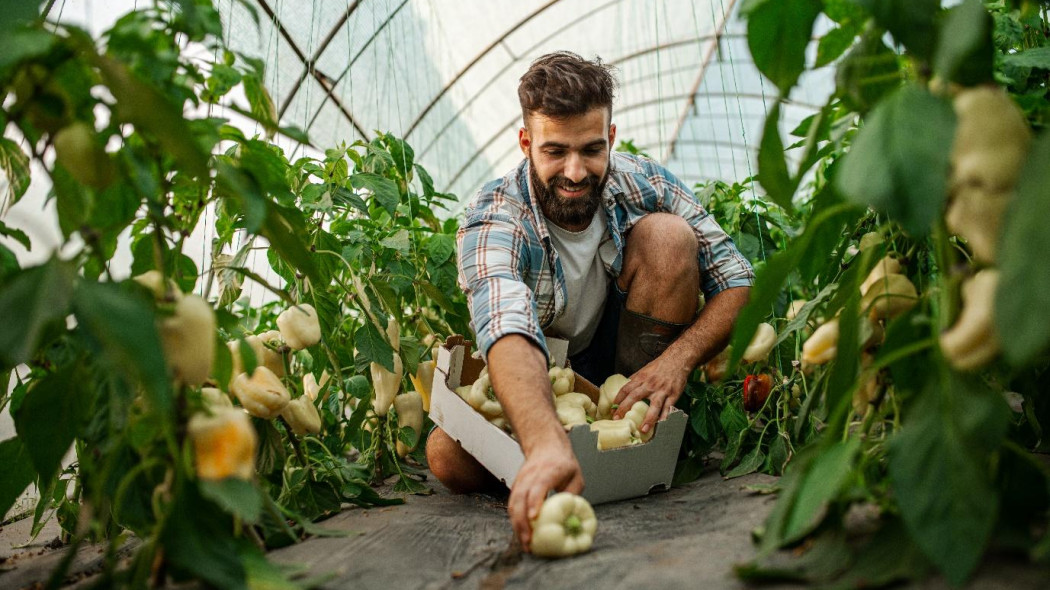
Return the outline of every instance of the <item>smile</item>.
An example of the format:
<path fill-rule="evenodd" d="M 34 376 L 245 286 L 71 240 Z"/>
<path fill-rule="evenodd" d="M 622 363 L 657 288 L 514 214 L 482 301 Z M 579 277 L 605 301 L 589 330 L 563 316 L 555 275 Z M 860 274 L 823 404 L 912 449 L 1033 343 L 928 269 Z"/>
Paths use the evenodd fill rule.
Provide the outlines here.
<path fill-rule="evenodd" d="M 576 190 L 572 190 L 564 187 L 559 186 L 558 189 L 564 196 L 571 197 L 576 197 L 583 196 L 587 191 L 588 187 L 586 186 L 580 188 Z"/>

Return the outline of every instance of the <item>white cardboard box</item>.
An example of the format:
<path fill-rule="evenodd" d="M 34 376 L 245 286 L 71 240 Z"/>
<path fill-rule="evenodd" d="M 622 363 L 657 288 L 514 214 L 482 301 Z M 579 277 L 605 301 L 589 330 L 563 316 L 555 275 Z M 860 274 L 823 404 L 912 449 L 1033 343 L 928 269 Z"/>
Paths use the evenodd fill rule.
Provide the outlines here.
<path fill-rule="evenodd" d="M 587 425 L 577 425 L 568 434 L 583 473 L 585 488 L 582 494 L 592 505 L 646 495 L 655 489 L 666 490 L 670 487 L 687 420 L 685 413 L 674 407 L 667 418 L 657 423 L 653 436 L 648 443 L 603 451 L 597 450 L 597 433 L 592 433 Z M 455 393 L 457 387 L 474 383 L 485 363 L 471 357 L 469 344 L 460 335 L 449 338 L 439 352 L 432 394 L 430 418 L 483 465 L 510 488 L 525 458 L 519 443 L 502 430 L 491 424 Z M 566 366 L 567 341 L 548 338 L 548 347 L 557 366 Z M 577 374 L 575 390 L 588 395 L 597 402 L 598 388 Z"/>

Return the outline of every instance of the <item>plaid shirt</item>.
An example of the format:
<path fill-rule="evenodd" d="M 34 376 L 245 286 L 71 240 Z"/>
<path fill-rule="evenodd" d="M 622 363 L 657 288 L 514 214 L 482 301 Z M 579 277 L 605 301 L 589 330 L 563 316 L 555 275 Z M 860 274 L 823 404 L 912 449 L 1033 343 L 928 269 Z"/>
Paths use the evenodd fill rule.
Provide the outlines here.
<path fill-rule="evenodd" d="M 486 358 L 489 348 L 500 338 L 509 334 L 520 334 L 532 339 L 550 358 L 542 330 L 562 314 L 566 307 L 566 286 L 562 266 L 549 234 L 545 218 L 529 190 L 529 163 L 526 159 L 503 178 L 487 183 L 472 199 L 457 237 L 459 257 L 459 283 L 466 293 L 479 349 Z M 690 223 L 698 237 L 702 292 L 708 299 L 726 288 L 752 285 L 754 277 L 751 266 L 736 248 L 731 239 L 697 201 L 692 191 L 667 170 L 649 159 L 614 152 L 611 157 L 609 178 L 602 195 L 602 205 L 607 215 L 608 233 L 603 240 L 603 248 L 610 239 L 615 244 L 615 256 L 604 264 L 611 277 L 618 277 L 622 268 L 625 234 L 649 212 L 666 212 L 679 215 Z"/>

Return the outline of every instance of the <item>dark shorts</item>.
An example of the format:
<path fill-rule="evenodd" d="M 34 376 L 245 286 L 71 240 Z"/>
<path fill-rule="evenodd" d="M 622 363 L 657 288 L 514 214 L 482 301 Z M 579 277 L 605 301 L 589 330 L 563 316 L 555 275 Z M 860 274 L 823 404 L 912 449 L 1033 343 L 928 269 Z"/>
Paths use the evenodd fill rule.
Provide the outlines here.
<path fill-rule="evenodd" d="M 607 378 L 615 373 L 615 364 L 616 348 L 620 316 L 626 305 L 627 293 L 620 290 L 614 278 L 610 284 L 603 313 L 590 345 L 582 351 L 568 358 L 573 370 L 595 385 L 601 385 Z"/>

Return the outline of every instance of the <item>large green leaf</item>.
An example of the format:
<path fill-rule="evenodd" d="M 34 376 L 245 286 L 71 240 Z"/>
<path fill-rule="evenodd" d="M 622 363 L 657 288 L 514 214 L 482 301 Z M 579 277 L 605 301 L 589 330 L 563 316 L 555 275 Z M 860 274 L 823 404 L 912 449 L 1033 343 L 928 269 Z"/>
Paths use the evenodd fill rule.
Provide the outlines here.
<path fill-rule="evenodd" d="M 938 39 L 934 62 L 934 71 L 944 80 L 951 80 L 967 86 L 971 86 L 992 81 L 995 50 L 992 38 L 993 20 L 980 0 L 967 0 L 961 4 L 949 10 L 943 22 Z"/>
<path fill-rule="evenodd" d="M 1004 355 L 1014 366 L 1029 363 L 1050 345 L 1050 321 L 1045 310 L 1050 310 L 1050 265 L 1033 262 L 1033 254 L 1050 252 L 1050 234 L 1046 231 L 1045 220 L 1050 218 L 1050 146 L 1050 133 L 1043 133 L 1033 144 L 1026 163 L 1019 178 L 1014 198 L 1007 211 L 1003 226 L 998 260 L 1001 274 L 995 305 L 996 323 L 1000 334 L 1009 336 L 1001 339 Z"/>
<path fill-rule="evenodd" d="M 925 553 L 953 584 L 959 585 L 973 572 L 984 552 L 996 521 L 999 501 L 998 493 L 993 486 L 992 455 L 1005 436 L 1009 418 L 1006 406 L 997 394 L 974 381 L 954 373 L 933 381 L 907 413 L 902 430 L 891 441 L 889 451 L 889 475 L 899 508 L 910 533 Z"/>
<path fill-rule="evenodd" d="M 262 512 L 263 502 L 258 489 L 250 482 L 235 478 L 226 478 L 218 481 L 201 481 L 199 485 L 202 496 L 212 501 L 229 513 L 237 516 L 247 523 L 254 524 L 258 522 Z"/>
<path fill-rule="evenodd" d="M 124 64 L 110 57 L 94 55 L 93 57 L 106 85 L 116 100 L 114 111 L 117 120 L 133 124 L 137 129 L 148 131 L 173 158 L 189 173 L 202 178 L 208 175 L 208 153 L 197 142 L 197 137 L 183 115 L 182 109 L 163 94 L 139 78 Z"/>
<path fill-rule="evenodd" d="M 268 210 L 261 234 L 269 240 L 271 245 L 280 255 L 287 262 L 296 268 L 313 281 L 315 287 L 322 288 L 327 284 L 319 272 L 313 257 L 303 242 L 302 237 L 307 235 L 303 215 L 296 210 L 283 207 L 272 203 L 268 205 Z"/>
<path fill-rule="evenodd" d="M 901 85 L 900 58 L 893 50 L 886 46 L 882 37 L 868 32 L 850 51 L 838 67 L 836 73 L 836 92 L 848 108 L 865 114 L 886 95 Z"/>
<path fill-rule="evenodd" d="M 749 2 L 743 8 L 748 20 L 748 43 L 755 64 L 762 73 L 777 85 L 783 95 L 787 95 L 805 68 L 805 50 L 810 41 L 814 23 L 822 8 L 820 0 L 758 0 Z"/>
<path fill-rule="evenodd" d="M 0 288 L 0 316 L 3 320 L 0 330 L 0 359 L 4 368 L 9 368 L 28 361 L 36 350 L 44 327 L 50 322 L 64 318 L 68 312 L 73 289 L 74 272 L 70 265 L 55 258 L 43 265 L 25 270 L 17 274 Z"/>
<path fill-rule="evenodd" d="M 63 457 L 84 425 L 92 405 L 93 389 L 84 386 L 89 383 L 88 377 L 79 363 L 73 363 L 54 373 L 48 375 L 35 383 L 16 410 L 12 413 L 19 438 L 23 443 L 37 472 L 44 481 L 49 480 L 57 471 Z"/>
<path fill-rule="evenodd" d="M 351 176 L 350 180 L 353 187 L 359 189 L 363 189 L 371 192 L 378 204 L 392 216 L 393 216 L 400 201 L 400 193 L 397 184 L 391 179 L 372 173 L 358 173 Z"/>
<path fill-rule="evenodd" d="M 844 159 L 836 179 L 836 188 L 854 202 L 871 207 L 900 222 L 907 232 L 917 236 L 927 234 L 935 217 L 940 216 L 946 195 L 946 179 L 949 168 L 949 158 L 955 127 L 955 117 L 951 105 L 916 86 L 904 86 L 878 105 L 871 113 Z"/>
<path fill-rule="evenodd" d="M 34 481 L 36 474 L 32 461 L 22 439 L 17 437 L 0 442 L 0 463 L 3 467 L 4 474 L 0 481 L 0 520 L 4 519 L 8 511 L 27 486 Z"/>
<path fill-rule="evenodd" d="M 84 282 L 77 288 L 74 300 L 74 311 L 80 325 L 97 345 L 103 358 L 115 368 L 123 373 L 130 382 L 141 382 L 159 412 L 169 412 L 172 408 L 172 398 L 167 370 L 153 311 L 143 300 L 113 284 L 104 284 Z"/>
<path fill-rule="evenodd" d="M 40 2 L 25 0 L 0 0 L 0 13 L 4 14 L 0 21 L 0 37 L 8 36 L 14 30 L 31 23 L 40 17 Z"/>
<path fill-rule="evenodd" d="M 793 210 L 792 200 L 797 184 L 792 179 L 786 163 L 783 144 L 778 127 L 780 119 L 780 102 L 778 101 L 767 115 L 758 155 L 759 165 L 758 180 L 766 190 L 769 197 L 777 204 L 789 212 Z"/>
<path fill-rule="evenodd" d="M 1050 46 L 1045 46 L 1025 50 L 1012 54 L 1004 55 L 1003 62 L 1008 65 L 1016 67 L 1020 67 L 1037 68 L 1046 70 L 1050 70 Z"/>
<path fill-rule="evenodd" d="M 842 26 L 828 31 L 820 40 L 818 44 L 817 57 L 814 67 L 819 68 L 829 64 L 843 55 L 854 42 L 861 30 L 860 25 L 852 25 Z"/>
<path fill-rule="evenodd" d="M 2 244 L 0 244 L 0 284 L 5 283 L 8 279 L 19 271 L 20 267 L 16 256 L 12 251 Z"/>
<path fill-rule="evenodd" d="M 927 60 L 932 54 L 936 37 L 935 32 L 935 20 L 940 8 L 940 0 L 858 0 L 874 17 L 877 23 L 888 31 L 915 56 Z"/>
<path fill-rule="evenodd" d="M 354 341 L 358 355 L 370 362 L 376 362 L 390 371 L 394 370 L 393 356 L 394 352 L 391 346 L 371 322 L 366 322 L 355 332 Z"/>
<path fill-rule="evenodd" d="M 854 459 L 860 446 L 858 439 L 850 439 L 844 442 L 835 443 L 824 449 L 814 460 L 804 477 L 803 483 L 799 491 L 783 532 L 784 540 L 788 542 L 799 539 L 813 530 L 823 518 L 829 504 L 837 495 L 852 473 Z"/>
<path fill-rule="evenodd" d="M 203 498 L 192 482 L 186 482 L 174 496 L 174 504 L 161 534 L 160 541 L 166 552 L 165 556 L 179 578 L 188 575 L 202 579 L 214 587 L 233 590 L 246 589 L 245 572 L 238 553 L 244 541 L 235 539 L 231 534 L 233 519 L 214 504 Z"/>

